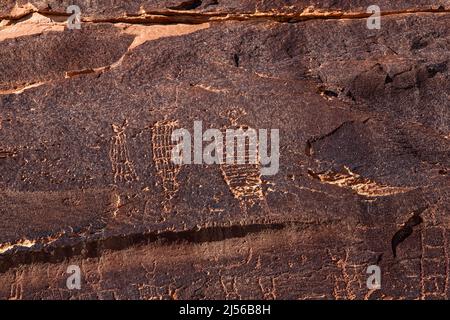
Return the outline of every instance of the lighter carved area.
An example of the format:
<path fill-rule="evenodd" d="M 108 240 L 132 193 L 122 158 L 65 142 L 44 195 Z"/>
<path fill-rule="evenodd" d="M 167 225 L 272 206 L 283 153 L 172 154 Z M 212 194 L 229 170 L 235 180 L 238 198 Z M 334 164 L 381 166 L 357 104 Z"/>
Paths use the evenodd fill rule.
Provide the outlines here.
<path fill-rule="evenodd" d="M 114 178 L 114 183 L 121 182 L 130 182 L 138 179 L 132 162 L 130 159 L 127 143 L 127 138 L 125 133 L 125 129 L 127 125 L 126 120 L 122 126 L 112 124 L 112 128 L 114 133 L 111 140 L 110 157 Z"/>
<path fill-rule="evenodd" d="M 163 205 L 165 211 L 169 211 L 170 207 L 169 203 L 174 197 L 178 191 L 179 185 L 177 181 L 177 177 L 181 169 L 181 165 L 173 164 L 172 157 L 172 151 L 175 146 L 171 139 L 172 133 L 178 126 L 178 122 L 175 120 L 170 120 L 168 121 L 160 121 L 155 124 L 152 129 L 152 139 L 153 161 L 154 161 L 157 173 L 161 180 L 165 199 Z"/>
<path fill-rule="evenodd" d="M 412 190 L 415 188 L 405 187 L 394 187 L 383 185 L 366 178 L 364 178 L 357 174 L 351 171 L 348 167 L 344 167 L 347 173 L 341 173 L 332 171 L 328 171 L 324 173 L 314 174 L 316 173 L 309 173 L 313 176 L 317 178 L 322 182 L 328 184 L 335 185 L 339 187 L 345 188 L 349 188 L 356 192 L 357 194 L 368 197 L 373 197 L 388 196 L 407 192 Z"/>
<path fill-rule="evenodd" d="M 240 201 L 241 205 L 247 206 L 252 206 L 256 203 L 264 199 L 262 187 L 261 170 L 259 162 L 255 164 L 250 161 L 250 150 L 254 150 L 258 151 L 258 144 L 254 145 L 253 146 L 250 140 L 245 149 L 245 154 L 243 155 L 243 159 L 239 159 L 239 157 L 231 158 L 234 164 L 227 163 L 230 157 L 230 155 L 225 154 L 226 162 L 220 165 L 221 170 L 225 181 L 234 197 Z M 239 164 L 238 160 L 244 161 L 245 164 Z M 259 154 L 255 155 L 259 160 Z"/>

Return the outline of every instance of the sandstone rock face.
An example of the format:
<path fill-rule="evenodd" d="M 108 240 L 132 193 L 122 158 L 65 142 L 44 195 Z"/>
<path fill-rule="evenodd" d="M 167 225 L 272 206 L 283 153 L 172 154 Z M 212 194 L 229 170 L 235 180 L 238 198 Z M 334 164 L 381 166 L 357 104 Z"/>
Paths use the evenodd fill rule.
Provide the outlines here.
<path fill-rule="evenodd" d="M 67 29 L 67 1 L 0 1 L 0 299 L 445 299 L 449 298 L 450 206 L 450 1 L 380 1 L 381 29 L 367 28 L 369 1 L 182 1 L 77 1 L 81 11 L 81 29 Z M 261 176 L 256 167 L 197 164 L 174 165 L 170 161 L 171 133 L 180 127 L 192 132 L 195 121 L 201 121 L 204 129 L 243 127 L 279 130 L 279 170 L 275 175 Z M 81 267 L 81 290 L 70 290 L 66 285 L 68 265 Z M 367 268 L 375 264 L 381 271 L 381 289 L 367 288 Z"/>

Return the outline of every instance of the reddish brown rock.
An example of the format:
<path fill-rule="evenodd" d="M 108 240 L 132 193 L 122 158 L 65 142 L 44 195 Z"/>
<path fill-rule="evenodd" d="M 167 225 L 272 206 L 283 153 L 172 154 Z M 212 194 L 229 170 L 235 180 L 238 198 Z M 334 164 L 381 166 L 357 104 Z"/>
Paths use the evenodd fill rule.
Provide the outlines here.
<path fill-rule="evenodd" d="M 36 2 L 13 21 L 0 28 L 0 216 L 0 298 L 48 299 L 190 299 L 219 298 L 242 299 L 351 299 L 448 298 L 449 177 L 449 13 L 427 2 L 392 4 L 380 30 L 367 30 L 365 16 L 327 19 L 317 15 L 304 20 L 299 14 L 311 3 L 297 2 L 284 6 L 274 1 L 260 9 L 253 1 L 220 3 L 175 2 L 139 3 L 103 10 L 97 3 L 88 8 L 81 30 L 67 30 L 59 14 L 65 10 L 59 5 Z M 203 120 L 203 128 L 229 128 L 237 126 L 280 130 L 280 167 L 277 175 L 258 177 L 253 167 L 230 168 L 217 165 L 167 166 L 167 138 L 175 128 L 192 129 L 195 120 Z M 142 6 L 146 12 L 155 11 L 162 23 L 186 22 L 181 25 L 148 25 L 122 17 L 138 13 Z M 325 12 L 365 13 L 365 3 L 354 7 L 343 2 L 325 3 L 315 7 Z M 67 266 L 78 265 L 82 268 L 82 290 L 67 290 Z M 368 265 L 379 265 L 382 272 L 382 290 L 369 290 L 366 286 Z M 238 18 L 237 14 L 275 11 L 281 15 Z M 15 2 L 7 2 L 2 14 L 11 19 Z M 236 15 L 229 22 L 215 19 L 228 12 Z M 421 224 L 407 224 L 414 216 L 421 216 Z"/>

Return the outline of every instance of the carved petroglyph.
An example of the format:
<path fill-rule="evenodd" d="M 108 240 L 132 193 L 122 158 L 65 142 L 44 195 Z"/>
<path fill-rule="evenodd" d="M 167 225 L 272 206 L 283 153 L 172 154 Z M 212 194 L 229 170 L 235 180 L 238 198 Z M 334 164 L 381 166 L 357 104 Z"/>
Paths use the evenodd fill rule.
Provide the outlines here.
<path fill-rule="evenodd" d="M 119 126 L 119 125 L 112 124 L 113 136 L 111 140 L 110 157 L 113 172 L 114 176 L 114 183 L 123 182 L 130 182 L 138 179 L 132 162 L 130 159 L 129 153 L 127 145 L 127 139 L 126 135 L 125 130 L 128 124 L 126 119 L 123 124 Z"/>
<path fill-rule="evenodd" d="M 22 270 L 17 270 L 14 275 L 14 279 L 11 285 L 10 294 L 9 300 L 22 300 L 23 298 L 23 285 L 24 271 Z"/>
<path fill-rule="evenodd" d="M 434 212 L 435 208 L 430 208 L 429 213 L 425 219 L 424 226 L 422 230 L 421 237 L 422 256 L 421 257 L 421 299 L 448 299 L 449 279 L 449 263 L 447 231 L 445 227 L 441 225 L 439 219 Z"/>
<path fill-rule="evenodd" d="M 333 295 L 336 300 L 353 300 L 357 298 L 357 290 L 361 288 L 361 282 L 360 276 L 363 274 L 364 266 L 363 264 L 350 264 L 350 256 L 349 249 L 345 249 L 345 255 L 343 258 L 338 255 L 334 255 L 329 249 L 328 254 L 337 267 L 339 271 L 337 275 L 333 275 L 334 280 Z"/>
<path fill-rule="evenodd" d="M 173 290 L 170 285 L 158 286 L 155 283 L 155 278 L 157 275 L 157 262 L 153 261 L 152 263 L 141 263 L 141 266 L 144 271 L 147 282 L 139 285 L 137 287 L 141 299 L 150 300 L 159 300 L 176 299 L 176 293 L 177 289 Z"/>
<path fill-rule="evenodd" d="M 317 179 L 324 183 L 338 186 L 339 187 L 347 188 L 351 189 L 360 195 L 368 197 L 373 197 L 388 196 L 407 192 L 413 190 L 413 188 L 405 187 L 393 187 L 380 184 L 363 177 L 351 171 L 348 167 L 344 167 L 345 171 L 344 173 L 329 171 L 322 173 L 316 173 L 311 170 L 307 171 L 312 177 Z"/>
<path fill-rule="evenodd" d="M 220 282 L 224 292 L 227 300 L 240 299 L 241 299 L 241 297 L 238 292 L 236 285 L 236 277 L 227 276 L 223 276 L 220 278 Z"/>
<path fill-rule="evenodd" d="M 245 146 L 245 151 L 242 155 L 236 154 L 229 154 L 227 149 L 225 153 L 225 161 L 220 167 L 225 181 L 234 197 L 240 201 L 240 203 L 244 208 L 252 206 L 259 201 L 264 200 L 264 197 L 262 187 L 261 170 L 258 152 L 258 144 L 257 139 L 247 139 Z M 242 127 L 230 128 L 236 130 L 248 130 L 248 128 L 240 126 Z M 255 155 L 251 154 L 250 150 L 255 150 L 257 162 L 253 159 Z M 226 136 L 226 130 L 224 130 L 224 136 Z"/>
<path fill-rule="evenodd" d="M 175 196 L 178 191 L 179 185 L 177 181 L 177 177 L 181 169 L 181 165 L 173 163 L 172 158 L 172 151 L 176 145 L 176 144 L 172 142 L 172 132 L 179 127 L 177 121 L 170 120 L 168 121 L 160 121 L 155 124 L 152 129 L 152 138 L 153 160 L 155 164 L 157 173 L 161 180 L 164 193 L 164 211 L 170 211 L 170 202 Z"/>
<path fill-rule="evenodd" d="M 275 278 L 273 277 L 261 277 L 259 278 L 258 279 L 258 284 L 261 290 L 262 295 L 264 300 L 275 300 L 277 296 L 276 297 Z"/>
<path fill-rule="evenodd" d="M 257 201 L 263 199 L 262 182 L 260 174 L 260 170 L 258 165 L 227 165 L 225 164 L 220 166 L 225 180 L 235 198 L 246 204 L 252 205 Z"/>
<path fill-rule="evenodd" d="M 122 205 L 121 195 L 116 191 L 113 191 L 111 194 L 111 209 L 113 217 L 115 217 L 117 216 Z"/>
<path fill-rule="evenodd" d="M 0 159 L 4 159 L 10 157 L 15 157 L 17 155 L 17 151 L 16 149 L 8 148 L 4 148 L 0 147 Z M 0 130 L 1 128 L 1 122 L 0 124 Z"/>

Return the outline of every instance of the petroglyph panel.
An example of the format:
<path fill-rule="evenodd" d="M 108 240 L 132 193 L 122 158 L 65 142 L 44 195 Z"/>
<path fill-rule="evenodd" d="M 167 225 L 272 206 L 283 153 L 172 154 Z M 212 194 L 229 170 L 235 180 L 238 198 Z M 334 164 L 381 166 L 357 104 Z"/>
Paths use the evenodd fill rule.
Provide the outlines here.
<path fill-rule="evenodd" d="M 221 170 L 225 181 L 233 195 L 237 199 L 245 206 L 251 206 L 257 202 L 264 199 L 262 187 L 261 170 L 259 155 L 259 146 L 256 134 L 256 139 L 247 138 L 243 136 L 232 141 L 227 141 L 227 129 L 234 130 L 235 133 L 240 131 L 247 132 L 254 129 L 241 126 L 236 126 L 225 129 L 222 129 L 224 139 L 224 163 L 220 165 Z M 228 144 L 234 145 L 234 151 L 230 153 L 230 149 L 225 146 Z M 239 148 L 243 148 L 243 152 L 239 152 Z"/>
<path fill-rule="evenodd" d="M 181 169 L 181 164 L 175 164 L 172 160 L 172 152 L 176 144 L 172 140 L 172 132 L 179 127 L 176 120 L 170 120 L 168 121 L 162 121 L 155 123 L 152 129 L 152 141 L 153 159 L 158 176 L 160 177 L 164 196 L 164 210 L 170 210 L 170 201 L 174 198 L 177 193 L 179 186 L 177 179 L 177 177 Z"/>
<path fill-rule="evenodd" d="M 1 299 L 449 299 L 449 227 L 450 117 L 448 108 L 450 45 L 450 9 L 447 1 L 379 1 L 384 13 L 380 29 L 367 29 L 368 1 L 290 1 L 287 7 L 283 1 L 129 1 L 110 9 L 104 2 L 81 0 L 83 22 L 81 30 L 67 30 L 64 2 L 31 0 L 26 3 L 10 0 L 0 8 L 0 291 Z M 277 174 L 265 175 L 266 164 L 245 163 L 251 155 L 244 152 L 243 163 L 175 165 L 171 160 L 171 133 L 177 128 L 191 129 L 196 120 L 220 130 L 246 128 L 280 130 L 280 162 Z M 79 265 L 82 273 L 82 290 L 67 290 L 67 268 L 69 264 Z M 368 265 L 378 265 L 382 271 L 381 290 L 366 288 Z"/>
<path fill-rule="evenodd" d="M 133 163 L 130 158 L 127 142 L 126 128 L 128 124 L 126 120 L 122 125 L 112 124 L 113 135 L 111 139 L 110 156 L 114 178 L 114 183 L 123 182 L 131 182 L 138 179 L 137 178 Z"/>

